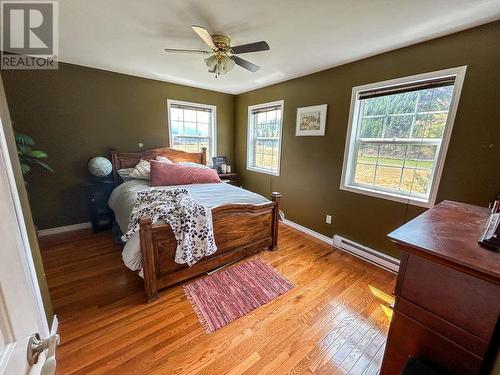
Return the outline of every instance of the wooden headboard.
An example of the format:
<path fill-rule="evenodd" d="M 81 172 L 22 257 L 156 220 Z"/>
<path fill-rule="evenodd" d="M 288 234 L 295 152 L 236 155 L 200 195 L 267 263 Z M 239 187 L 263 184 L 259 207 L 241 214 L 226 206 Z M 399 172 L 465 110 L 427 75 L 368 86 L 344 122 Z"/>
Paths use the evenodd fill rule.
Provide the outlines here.
<path fill-rule="evenodd" d="M 155 159 L 158 156 L 164 156 L 174 162 L 194 162 L 206 165 L 206 149 L 204 146 L 201 152 L 197 153 L 192 153 L 170 148 L 158 148 L 136 152 L 122 152 L 115 150 L 111 150 L 111 155 L 113 170 L 113 177 L 115 185 L 119 185 L 122 181 L 117 171 L 124 168 L 132 168 L 142 159 L 150 161 Z"/>

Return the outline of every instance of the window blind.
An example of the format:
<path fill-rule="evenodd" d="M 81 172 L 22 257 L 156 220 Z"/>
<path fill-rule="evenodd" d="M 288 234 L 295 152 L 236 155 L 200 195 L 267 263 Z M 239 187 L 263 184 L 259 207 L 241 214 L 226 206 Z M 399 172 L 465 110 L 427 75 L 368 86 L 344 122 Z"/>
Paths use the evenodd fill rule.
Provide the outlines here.
<path fill-rule="evenodd" d="M 199 107 L 181 104 L 175 104 L 173 103 L 169 106 L 172 108 L 187 110 L 191 110 L 201 112 L 207 112 L 211 113 L 212 111 L 212 109 L 203 107 Z"/>
<path fill-rule="evenodd" d="M 271 112 L 274 111 L 281 110 L 281 106 L 272 106 L 270 107 L 261 108 L 253 109 L 251 110 L 251 114 L 253 115 L 261 113 Z"/>
<path fill-rule="evenodd" d="M 379 88 L 371 90 L 363 91 L 358 94 L 358 100 L 368 99 L 383 96 L 404 93 L 414 91 L 454 85 L 455 81 L 455 76 L 448 76 L 425 81 L 413 82 L 397 85 L 386 87 Z"/>

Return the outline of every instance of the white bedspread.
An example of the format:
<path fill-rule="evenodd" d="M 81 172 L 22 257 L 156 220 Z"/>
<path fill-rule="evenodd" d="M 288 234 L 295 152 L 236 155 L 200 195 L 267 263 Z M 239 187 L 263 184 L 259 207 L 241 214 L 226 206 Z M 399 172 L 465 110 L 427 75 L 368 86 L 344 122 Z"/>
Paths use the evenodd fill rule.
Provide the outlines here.
<path fill-rule="evenodd" d="M 125 182 L 118 186 L 112 193 L 108 202 L 110 208 L 114 211 L 116 221 L 124 234 L 127 230 L 131 213 L 137 197 L 137 192 L 154 189 L 169 189 L 182 188 L 187 190 L 194 200 L 198 201 L 202 205 L 211 209 L 217 206 L 231 203 L 250 204 L 260 204 L 269 202 L 269 200 L 260 195 L 225 183 L 199 184 L 158 187 L 150 187 L 147 180 L 134 179 Z M 126 244 L 121 255 L 126 266 L 132 270 L 141 270 L 142 266 L 142 256 L 140 248 L 140 240 L 139 233 L 135 233 Z"/>

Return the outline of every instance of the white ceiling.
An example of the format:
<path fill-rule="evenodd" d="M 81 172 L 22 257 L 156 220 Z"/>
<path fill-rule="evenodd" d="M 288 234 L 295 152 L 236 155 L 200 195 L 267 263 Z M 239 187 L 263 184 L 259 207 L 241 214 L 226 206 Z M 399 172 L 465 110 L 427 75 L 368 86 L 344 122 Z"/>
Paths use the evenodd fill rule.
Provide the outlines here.
<path fill-rule="evenodd" d="M 236 94 L 349 62 L 500 19 L 500 0 L 257 0 L 59 0 L 59 25 L 60 61 L 171 82 Z M 193 24 L 204 26 L 213 34 L 219 33 L 231 37 L 233 46 L 265 39 L 271 47 L 270 51 L 239 55 L 263 67 L 253 74 L 237 66 L 229 73 L 216 79 L 208 72 L 201 55 L 165 54 L 164 47 L 202 49 L 205 45 L 189 27 Z"/>

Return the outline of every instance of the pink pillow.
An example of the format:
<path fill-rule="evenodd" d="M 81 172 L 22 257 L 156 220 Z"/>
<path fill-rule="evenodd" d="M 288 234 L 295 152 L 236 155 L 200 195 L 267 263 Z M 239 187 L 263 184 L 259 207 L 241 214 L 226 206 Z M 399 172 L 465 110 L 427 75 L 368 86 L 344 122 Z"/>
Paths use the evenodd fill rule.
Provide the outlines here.
<path fill-rule="evenodd" d="M 205 169 L 174 164 L 168 164 L 163 162 L 151 161 L 150 186 L 166 186 L 191 184 L 214 183 L 220 183 L 221 181 L 216 171 L 212 169 Z"/>

